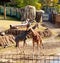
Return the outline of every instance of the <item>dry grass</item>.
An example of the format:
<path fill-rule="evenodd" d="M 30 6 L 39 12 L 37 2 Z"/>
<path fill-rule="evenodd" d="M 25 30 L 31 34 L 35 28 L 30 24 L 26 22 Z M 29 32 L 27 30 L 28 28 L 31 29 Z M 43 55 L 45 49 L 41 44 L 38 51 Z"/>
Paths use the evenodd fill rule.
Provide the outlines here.
<path fill-rule="evenodd" d="M 3 17 L 4 16 L 0 16 L 0 30 L 2 28 L 3 31 L 9 29 L 10 28 L 10 24 L 21 24 L 21 21 L 16 20 L 16 18 L 7 17 L 5 21 Z M 36 29 L 42 31 L 46 28 L 45 27 L 39 26 L 39 29 Z M 37 23 L 33 23 L 33 25 L 35 24 Z"/>
<path fill-rule="evenodd" d="M 11 23 L 12 24 L 19 24 L 21 23 L 16 21 L 10 20 L 0 20 L 0 27 L 2 27 L 6 29 L 9 29 Z"/>
<path fill-rule="evenodd" d="M 0 16 L 0 30 L 2 27 L 4 31 L 5 30 L 9 29 L 11 23 L 12 24 L 20 24 L 21 22 L 17 20 L 16 19 L 16 18 L 7 17 L 5 21 L 3 17 L 4 16 Z"/>

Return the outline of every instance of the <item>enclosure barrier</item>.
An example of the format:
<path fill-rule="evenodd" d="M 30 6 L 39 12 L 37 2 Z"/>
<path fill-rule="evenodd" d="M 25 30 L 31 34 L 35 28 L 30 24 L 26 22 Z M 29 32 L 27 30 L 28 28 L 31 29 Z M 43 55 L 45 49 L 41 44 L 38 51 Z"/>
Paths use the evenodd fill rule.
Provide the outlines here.
<path fill-rule="evenodd" d="M 12 17 L 14 17 L 21 20 L 23 16 L 23 12 L 22 14 L 23 11 L 23 8 L 19 8 L 11 7 L 6 7 L 6 15 Z M 44 13 L 43 15 L 42 13 L 43 21 L 47 21 L 51 20 L 52 15 L 48 13 Z M 4 13 L 4 7 L 2 6 L 0 6 L 0 14 L 3 15 Z"/>
<path fill-rule="evenodd" d="M 32 54 L 31 55 L 29 54 L 0 54 L 0 63 L 60 63 L 60 56 L 58 55 L 53 56 L 53 55 L 50 56 L 46 55 L 42 56 L 44 55 L 38 55 L 34 54 L 36 55 Z"/>
<path fill-rule="evenodd" d="M 6 15 L 8 16 L 15 17 L 19 19 L 21 18 L 20 9 L 20 8 L 8 7 L 6 7 Z M 4 7 L 2 6 L 0 6 L 0 14 L 3 15 L 4 13 Z"/>

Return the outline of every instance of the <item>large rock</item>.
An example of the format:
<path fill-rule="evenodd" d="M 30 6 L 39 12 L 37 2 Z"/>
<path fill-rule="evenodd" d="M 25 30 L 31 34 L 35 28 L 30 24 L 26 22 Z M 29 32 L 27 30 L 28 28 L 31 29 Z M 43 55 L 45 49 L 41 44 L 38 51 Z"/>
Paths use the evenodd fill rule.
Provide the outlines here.
<path fill-rule="evenodd" d="M 46 29 L 43 31 L 44 37 L 50 37 L 52 35 L 52 31 L 51 33 L 50 29 L 46 28 L 48 29 Z"/>
<path fill-rule="evenodd" d="M 36 22 L 42 22 L 42 14 L 45 13 L 43 10 L 36 10 Z"/>
<path fill-rule="evenodd" d="M 48 29 L 46 29 L 43 31 L 37 31 L 40 35 L 42 38 L 47 37 L 51 37 L 52 35 L 52 34 L 51 30 L 47 28 Z M 32 33 L 29 33 L 28 36 L 30 38 L 32 38 Z"/>
<path fill-rule="evenodd" d="M 25 7 L 25 11 L 24 16 L 25 20 L 27 19 L 31 19 L 29 20 L 31 21 L 35 20 L 36 16 L 36 8 L 34 6 L 28 5 Z"/>

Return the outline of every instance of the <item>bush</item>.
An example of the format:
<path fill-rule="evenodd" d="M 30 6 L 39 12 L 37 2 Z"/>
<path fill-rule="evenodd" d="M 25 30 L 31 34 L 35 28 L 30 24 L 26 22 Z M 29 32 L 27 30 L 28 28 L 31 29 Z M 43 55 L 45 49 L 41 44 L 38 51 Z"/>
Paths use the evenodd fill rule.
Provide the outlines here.
<path fill-rule="evenodd" d="M 42 6 L 41 3 L 36 3 L 36 5 L 35 6 L 37 10 L 40 10 Z"/>
<path fill-rule="evenodd" d="M 60 13 L 60 4 L 56 5 L 58 6 L 55 6 L 56 11 L 59 13 Z"/>

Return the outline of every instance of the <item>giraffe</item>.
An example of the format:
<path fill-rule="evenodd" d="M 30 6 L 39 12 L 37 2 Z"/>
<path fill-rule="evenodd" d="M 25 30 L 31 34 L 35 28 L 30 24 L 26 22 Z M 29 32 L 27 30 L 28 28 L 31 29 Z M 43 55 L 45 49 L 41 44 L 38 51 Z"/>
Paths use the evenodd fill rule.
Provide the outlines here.
<path fill-rule="evenodd" d="M 32 33 L 32 37 L 33 43 L 33 49 L 35 45 L 36 42 L 37 45 L 37 49 L 40 45 L 41 48 L 41 44 L 43 47 L 42 40 L 42 39 L 38 32 L 31 27 L 29 28 Z"/>

